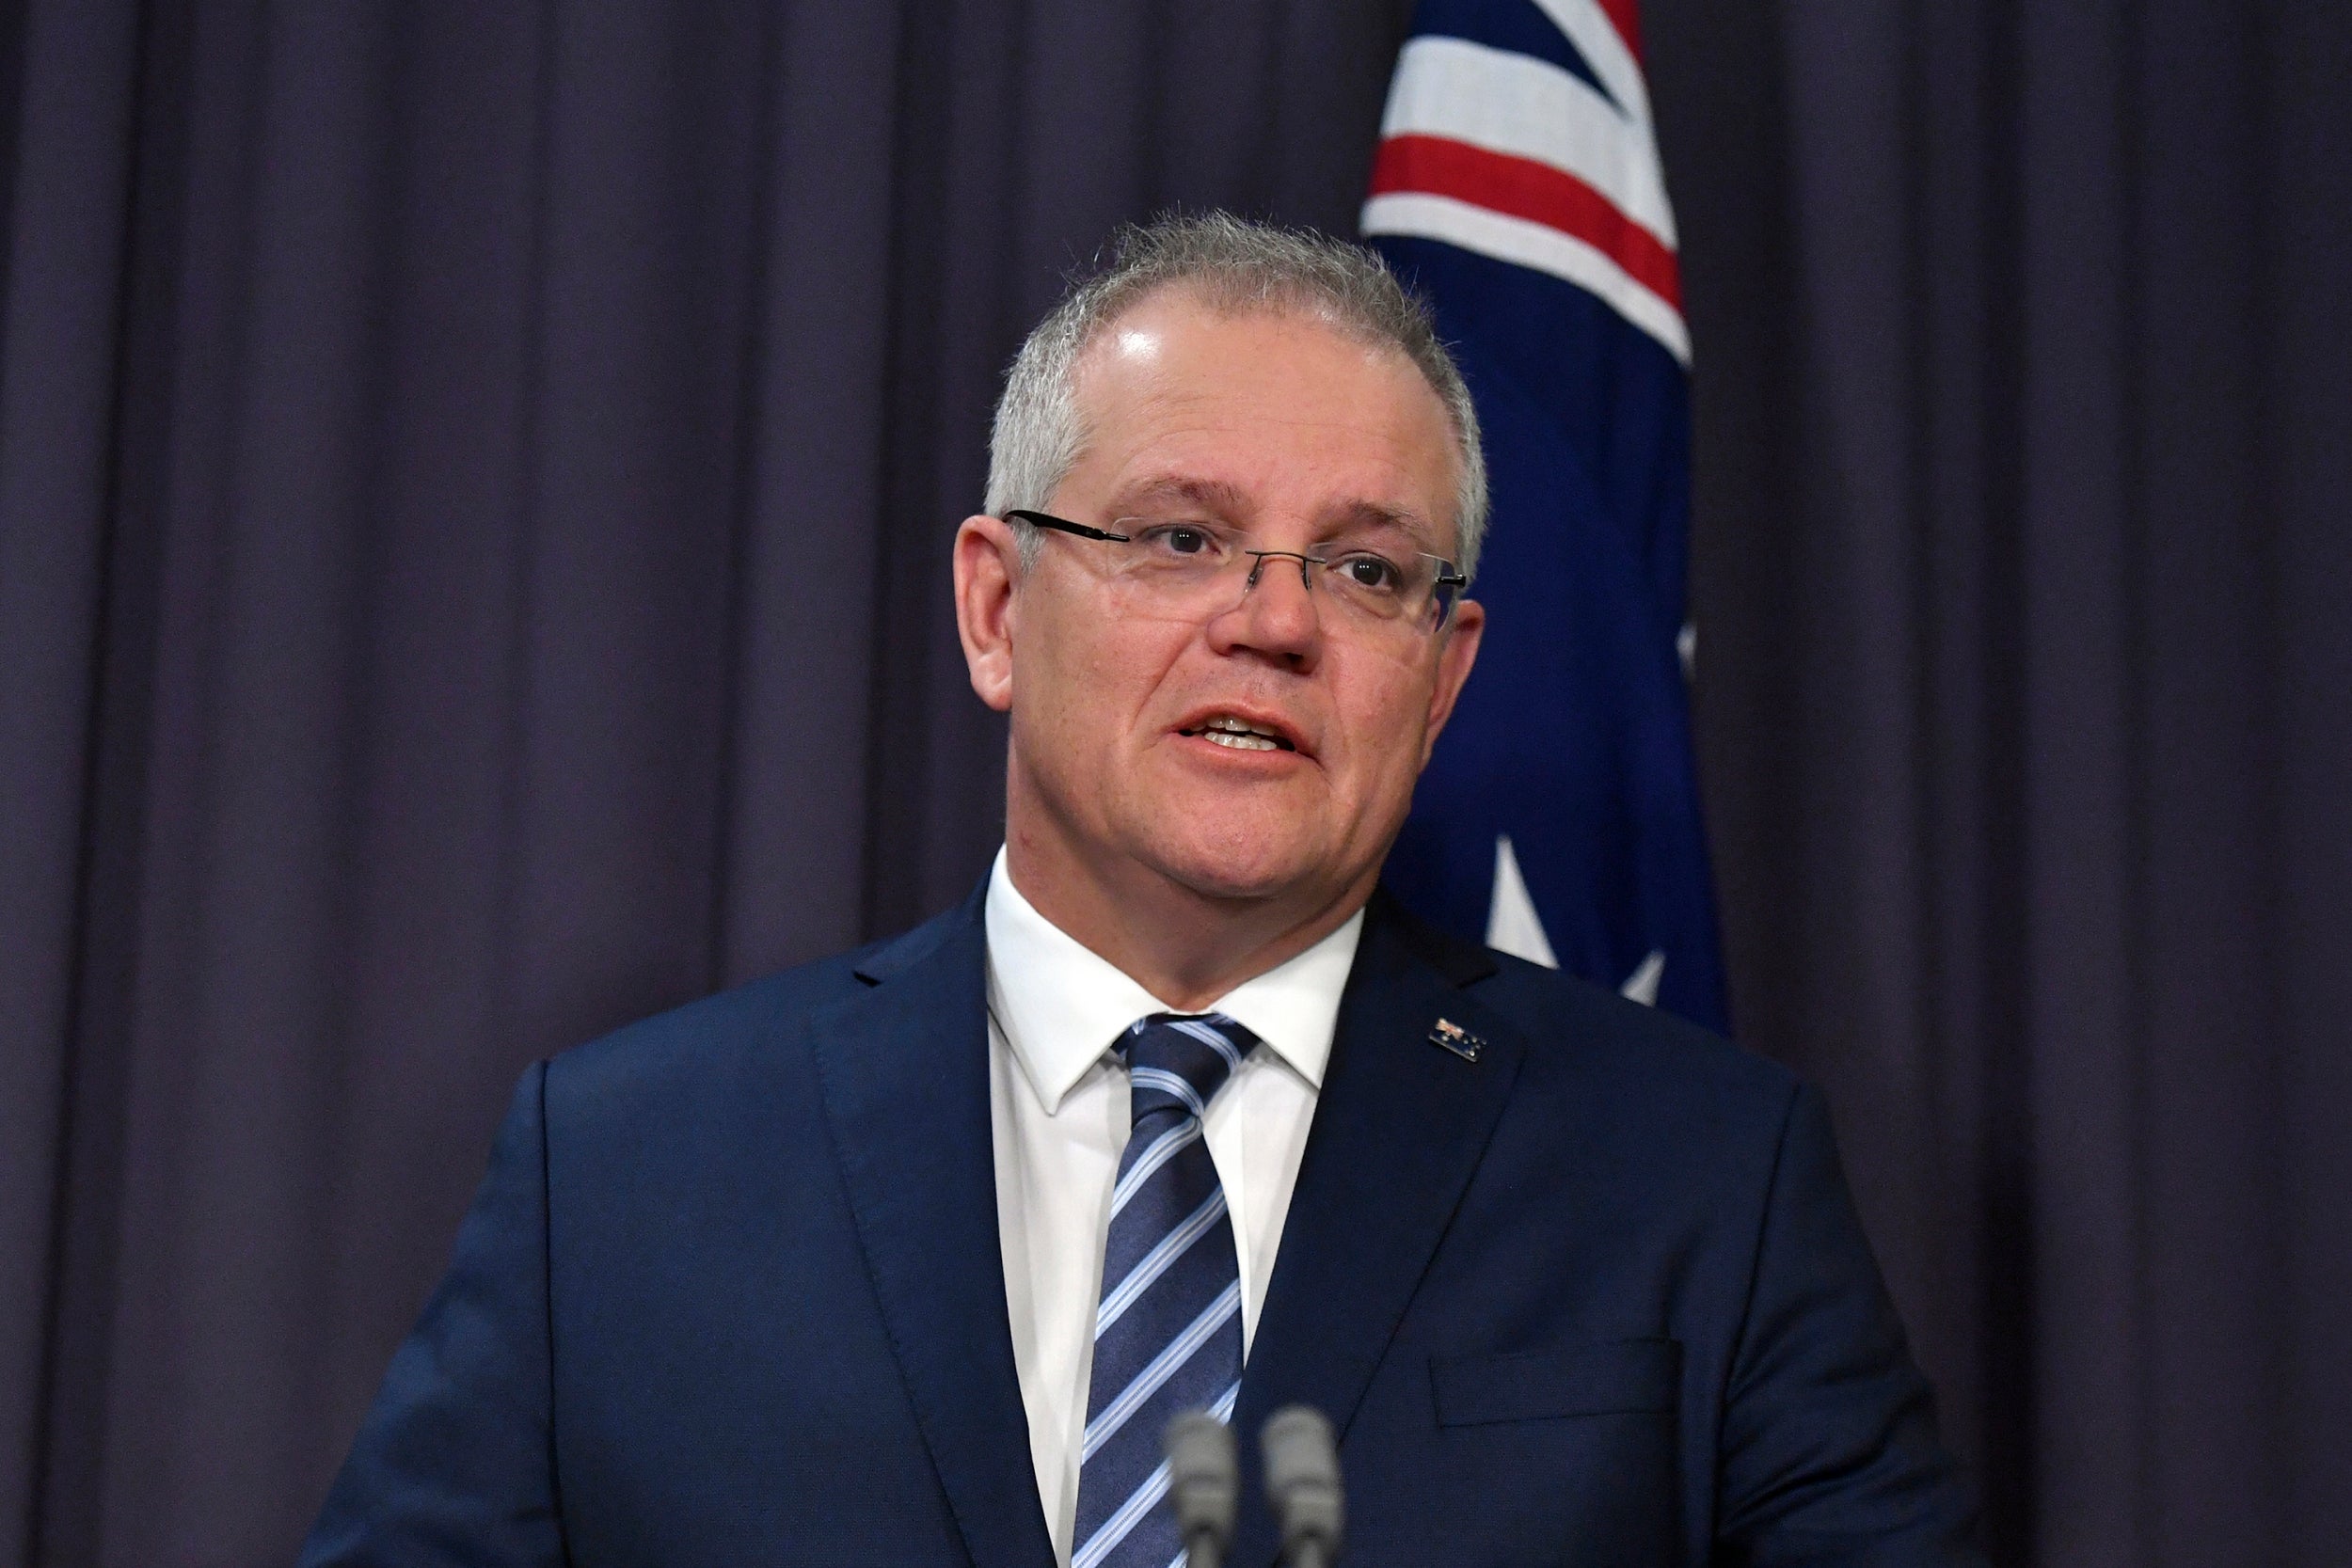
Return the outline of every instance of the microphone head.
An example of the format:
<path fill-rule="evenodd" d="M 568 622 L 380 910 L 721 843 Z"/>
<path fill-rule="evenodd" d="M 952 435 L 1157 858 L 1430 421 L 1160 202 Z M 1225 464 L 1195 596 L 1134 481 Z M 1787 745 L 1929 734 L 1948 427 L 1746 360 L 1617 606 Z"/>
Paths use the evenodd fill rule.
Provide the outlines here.
<path fill-rule="evenodd" d="M 1280 1529 L 1286 1558 L 1298 1559 L 1300 1546 L 1311 1542 L 1325 1562 L 1339 1554 L 1343 1524 L 1343 1493 L 1332 1429 L 1321 1412 L 1295 1404 L 1275 1413 L 1261 1432 L 1266 1493 Z"/>
<path fill-rule="evenodd" d="M 1165 1428 L 1164 1444 L 1169 1464 L 1169 1500 L 1190 1563 L 1206 1564 L 1220 1560 L 1232 1542 L 1239 1489 L 1235 1442 L 1230 1428 L 1202 1410 L 1181 1413 Z"/>

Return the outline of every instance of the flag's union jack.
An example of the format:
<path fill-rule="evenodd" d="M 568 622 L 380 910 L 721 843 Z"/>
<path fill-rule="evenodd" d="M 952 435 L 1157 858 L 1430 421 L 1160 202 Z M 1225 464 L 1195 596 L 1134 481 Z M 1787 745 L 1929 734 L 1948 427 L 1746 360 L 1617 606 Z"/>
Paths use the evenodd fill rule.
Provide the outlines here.
<path fill-rule="evenodd" d="M 1690 745 L 1683 679 L 1694 647 L 1683 617 L 1689 494 L 1688 333 L 1681 309 L 1676 230 L 1657 150 L 1631 0 L 1422 0 L 1397 67 L 1362 221 L 1363 232 L 1429 297 L 1471 385 L 1487 441 L 1496 515 L 1474 591 L 1492 617 L 1479 668 L 1422 785 L 1390 875 L 1408 899 L 1454 927 L 1722 1028 L 1726 1006 Z"/>

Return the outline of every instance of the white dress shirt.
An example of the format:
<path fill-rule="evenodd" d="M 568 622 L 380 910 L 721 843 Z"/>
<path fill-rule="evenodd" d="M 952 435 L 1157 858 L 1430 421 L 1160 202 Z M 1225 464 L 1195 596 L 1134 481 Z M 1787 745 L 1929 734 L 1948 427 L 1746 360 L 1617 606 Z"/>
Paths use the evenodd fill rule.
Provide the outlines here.
<path fill-rule="evenodd" d="M 1128 1073 L 1109 1049 L 1136 1018 L 1170 1009 L 1123 973 L 1049 922 L 1014 888 L 1000 850 L 985 901 L 992 1110 L 999 1227 L 1014 1354 L 1041 1498 L 1059 1563 L 1070 1563 L 1096 1316 L 1113 1184 L 1132 1121 Z M 1245 1355 L 1273 1266 L 1363 920 L 1360 911 L 1312 947 L 1223 996 L 1211 1006 L 1242 1023 L 1262 1040 L 1207 1105 L 1204 1137 L 1227 1197 L 1237 1244 Z"/>

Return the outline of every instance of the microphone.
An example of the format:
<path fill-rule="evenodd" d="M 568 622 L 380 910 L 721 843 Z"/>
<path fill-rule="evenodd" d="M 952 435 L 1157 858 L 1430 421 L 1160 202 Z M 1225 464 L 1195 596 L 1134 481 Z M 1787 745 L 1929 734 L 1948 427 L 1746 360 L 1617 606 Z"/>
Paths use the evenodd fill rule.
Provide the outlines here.
<path fill-rule="evenodd" d="M 1264 1425 L 1262 1435 L 1266 1494 L 1281 1532 L 1282 1560 L 1292 1568 L 1329 1568 L 1341 1547 L 1343 1518 L 1343 1498 L 1341 1474 L 1331 1426 L 1322 1414 L 1305 1405 L 1293 1405 L 1276 1413 Z"/>
<path fill-rule="evenodd" d="M 1164 1431 L 1164 1445 L 1168 1460 L 1170 1481 L 1168 1496 L 1184 1549 L 1186 1568 L 1219 1568 L 1229 1547 L 1235 1520 L 1238 1481 L 1235 1442 L 1230 1428 L 1203 1411 L 1194 1410 L 1178 1415 Z"/>

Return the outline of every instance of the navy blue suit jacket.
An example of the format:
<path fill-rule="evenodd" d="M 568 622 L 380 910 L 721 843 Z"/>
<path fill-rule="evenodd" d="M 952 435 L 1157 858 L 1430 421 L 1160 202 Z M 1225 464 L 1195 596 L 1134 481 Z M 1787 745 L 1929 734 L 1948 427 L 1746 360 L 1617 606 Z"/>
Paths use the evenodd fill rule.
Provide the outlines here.
<path fill-rule="evenodd" d="M 993 1185 L 980 900 L 892 942 L 769 978 L 639 1024 L 526 1072 L 444 1281 L 397 1357 L 302 1557 L 306 1566 L 828 1564 L 1051 1568 L 1009 1338 Z M 1235 1416 L 1245 1434 L 1291 1401 L 1324 1409 L 1343 1433 L 1351 1564 L 1969 1563 L 1966 1503 L 1840 1177 L 1821 1101 L 1786 1071 L 1669 1017 L 1426 929 L 1381 897 L 1368 918 Z M 1248 1476 L 1239 1568 L 1268 1568 L 1277 1548 Z M 1471 1061 L 1431 1041 L 1441 1018 L 1485 1042 Z"/>

